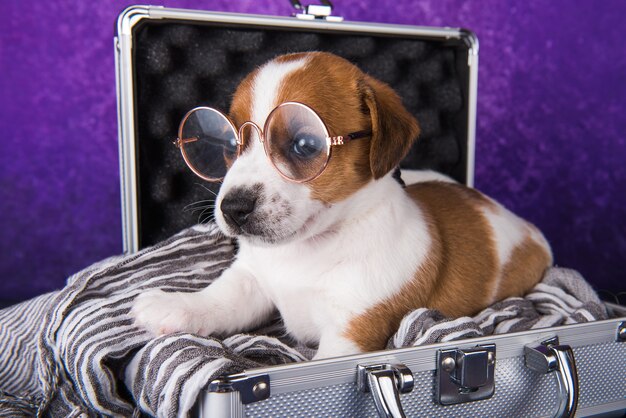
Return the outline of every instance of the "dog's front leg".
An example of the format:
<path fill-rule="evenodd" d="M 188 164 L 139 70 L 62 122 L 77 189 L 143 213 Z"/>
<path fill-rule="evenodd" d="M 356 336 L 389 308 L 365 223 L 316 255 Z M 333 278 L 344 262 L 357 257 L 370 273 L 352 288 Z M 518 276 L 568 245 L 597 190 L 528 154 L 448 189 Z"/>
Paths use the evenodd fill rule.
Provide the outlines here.
<path fill-rule="evenodd" d="M 188 332 L 204 336 L 213 335 L 228 335 L 252 328 L 266 321 L 274 310 L 273 303 L 259 287 L 256 278 L 237 261 L 214 282 L 202 291 L 191 293 L 170 293 L 159 290 L 152 290 L 138 296 L 130 312 L 136 323 L 156 335 L 178 332 Z"/>

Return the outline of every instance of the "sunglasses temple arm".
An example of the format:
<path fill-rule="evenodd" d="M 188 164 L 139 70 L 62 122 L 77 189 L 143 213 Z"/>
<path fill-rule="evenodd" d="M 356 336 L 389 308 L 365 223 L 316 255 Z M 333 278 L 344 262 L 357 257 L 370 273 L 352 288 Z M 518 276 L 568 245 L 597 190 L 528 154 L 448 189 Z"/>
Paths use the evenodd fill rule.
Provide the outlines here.
<path fill-rule="evenodd" d="M 181 146 L 187 143 L 190 143 L 198 141 L 198 138 L 194 137 L 190 138 L 183 138 L 185 139 L 177 138 L 176 140 L 172 141 L 172 144 L 176 146 L 177 148 L 181 148 Z"/>
<path fill-rule="evenodd" d="M 331 145 L 342 145 L 347 142 L 361 138 L 367 137 L 371 136 L 372 132 L 368 130 L 359 131 L 348 134 L 343 136 L 339 136 L 329 137 L 330 141 L 331 141 Z"/>
<path fill-rule="evenodd" d="M 353 140 L 357 139 L 371 136 L 372 132 L 368 130 L 364 130 L 362 131 L 354 132 L 347 135 L 345 136 L 349 138 L 349 140 Z"/>

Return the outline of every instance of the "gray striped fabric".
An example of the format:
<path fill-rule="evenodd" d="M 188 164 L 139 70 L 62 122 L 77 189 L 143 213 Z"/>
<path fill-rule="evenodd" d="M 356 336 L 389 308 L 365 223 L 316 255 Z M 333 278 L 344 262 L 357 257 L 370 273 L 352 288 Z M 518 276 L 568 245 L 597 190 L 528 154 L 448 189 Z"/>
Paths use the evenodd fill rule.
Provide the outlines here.
<path fill-rule="evenodd" d="M 137 416 L 143 413 L 161 417 L 185 416 L 206 384 L 218 376 L 260 366 L 302 361 L 312 357 L 313 348 L 295 345 L 286 335 L 279 319 L 250 334 L 238 334 L 222 340 L 186 334 L 173 334 L 155 338 L 134 325 L 128 313 L 136 295 L 148 289 L 159 288 L 169 291 L 195 291 L 208 285 L 233 261 L 235 246 L 212 225 L 192 227 L 156 246 L 128 256 L 113 257 L 92 266 L 69 278 L 64 289 L 0 311 L 0 416 L 78 416 L 82 415 Z M 434 311 L 419 309 L 407 315 L 389 342 L 390 349 L 489 334 L 515 331 L 606 318 L 606 311 L 586 282 L 574 271 L 556 268 L 549 271 L 543 281 L 525 298 L 513 298 L 497 303 L 473 318 L 448 319 Z"/>

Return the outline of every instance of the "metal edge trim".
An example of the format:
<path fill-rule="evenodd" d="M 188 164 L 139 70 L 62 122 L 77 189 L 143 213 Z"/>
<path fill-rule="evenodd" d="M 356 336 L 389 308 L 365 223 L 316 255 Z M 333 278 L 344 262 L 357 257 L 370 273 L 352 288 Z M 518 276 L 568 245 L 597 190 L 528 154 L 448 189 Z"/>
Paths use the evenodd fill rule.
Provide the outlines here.
<path fill-rule="evenodd" d="M 144 19 L 150 17 L 150 11 L 153 6 L 139 5 L 134 5 L 126 8 L 118 15 L 117 22 L 117 37 L 126 36 L 131 36 L 133 27 L 139 22 Z"/>
<path fill-rule="evenodd" d="M 621 344 L 615 342 L 615 328 L 617 323 L 625 318 L 600 321 L 592 323 L 577 324 L 522 332 L 489 336 L 422 346 L 383 351 L 329 359 L 252 369 L 228 377 L 268 374 L 270 378 L 272 394 L 283 393 L 309 389 L 321 385 L 331 385 L 354 382 L 357 366 L 378 363 L 403 363 L 414 373 L 435 370 L 435 353 L 440 349 L 460 348 L 465 349 L 481 344 L 496 343 L 496 359 L 500 360 L 523 356 L 524 346 L 559 335 L 560 344 L 566 344 L 574 348 L 594 344 Z"/>
<path fill-rule="evenodd" d="M 123 247 L 125 253 L 133 253 L 139 250 L 139 222 L 138 215 L 136 155 L 133 93 L 134 89 L 132 59 L 132 32 L 135 25 L 147 18 L 152 18 L 151 13 L 154 7 L 150 6 L 130 6 L 121 12 L 117 19 L 115 44 L 118 122 L 118 132 L 120 167 L 120 177 L 123 235 Z"/>
<path fill-rule="evenodd" d="M 476 34 L 470 30 L 466 29 L 460 29 L 461 38 L 468 46 L 469 87 L 468 105 L 467 150 L 466 184 L 470 187 L 474 187 L 475 173 L 475 156 L 476 134 L 477 112 L 478 80 L 478 61 L 479 43 Z"/>
<path fill-rule="evenodd" d="M 457 39 L 462 39 L 462 30 L 458 28 L 442 28 L 423 26 L 416 26 L 392 24 L 349 22 L 333 22 L 321 20 L 304 20 L 288 17 L 232 13 L 203 11 L 172 8 L 161 8 L 151 10 L 151 17 L 187 20 L 197 20 L 209 22 L 253 25 L 258 26 L 265 26 L 318 29 L 351 32 L 374 31 L 380 34 L 414 35 L 438 38 Z"/>
<path fill-rule="evenodd" d="M 115 81 L 116 89 L 116 105 L 118 132 L 118 152 L 120 184 L 121 217 L 122 229 L 123 252 L 127 254 L 128 250 L 126 237 L 128 233 L 127 216 L 125 215 L 127 206 L 126 201 L 126 190 L 125 157 L 124 144 L 122 140 L 122 107 L 121 76 L 120 74 L 121 68 L 119 64 L 120 56 L 119 38 L 115 35 L 114 40 Z"/>

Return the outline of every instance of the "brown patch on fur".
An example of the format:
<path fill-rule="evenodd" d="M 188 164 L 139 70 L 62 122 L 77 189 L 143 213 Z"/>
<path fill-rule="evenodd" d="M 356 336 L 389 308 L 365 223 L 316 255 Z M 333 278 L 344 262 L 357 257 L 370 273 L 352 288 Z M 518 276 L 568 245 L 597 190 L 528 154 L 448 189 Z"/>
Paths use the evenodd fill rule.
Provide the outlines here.
<path fill-rule="evenodd" d="M 507 263 L 503 266 L 501 278 L 496 299 L 499 300 L 514 296 L 522 296 L 540 281 L 548 267 L 552 266 L 552 257 L 545 247 L 535 241 L 528 235 L 524 241 L 513 250 Z"/>
<path fill-rule="evenodd" d="M 438 310 L 447 316 L 458 317 L 477 313 L 491 302 L 489 298 L 499 270 L 497 255 L 489 224 L 480 211 L 480 207 L 494 204 L 478 192 L 463 185 L 433 181 L 412 185 L 405 189 L 421 209 L 428 224 L 432 242 L 428 258 L 418 269 L 413 280 L 404 285 L 397 294 L 377 304 L 350 322 L 346 335 L 365 351 L 383 349 L 405 314 L 414 309 L 424 307 Z"/>

